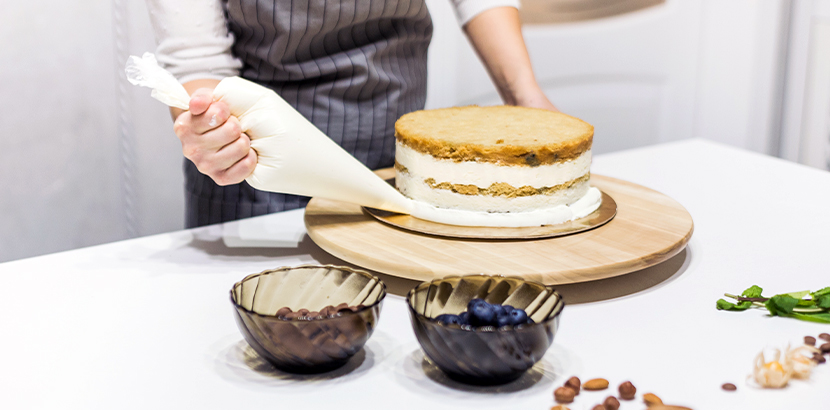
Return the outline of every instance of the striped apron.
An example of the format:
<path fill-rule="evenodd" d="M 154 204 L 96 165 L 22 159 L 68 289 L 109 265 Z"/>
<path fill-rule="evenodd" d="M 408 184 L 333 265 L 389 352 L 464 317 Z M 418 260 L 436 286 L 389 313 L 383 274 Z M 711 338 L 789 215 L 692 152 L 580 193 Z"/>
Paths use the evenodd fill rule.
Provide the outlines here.
<path fill-rule="evenodd" d="M 327 135 L 372 170 L 394 165 L 394 122 L 403 114 L 423 108 L 426 94 L 426 65 L 427 49 L 432 33 L 432 23 L 424 0 L 228 0 L 226 5 L 227 25 L 235 37 L 233 52 L 244 63 L 240 76 L 272 89 Z M 188 228 L 303 207 L 309 198 L 256 190 L 246 183 L 222 187 L 198 171 L 192 162 L 185 160 L 186 224 Z"/>

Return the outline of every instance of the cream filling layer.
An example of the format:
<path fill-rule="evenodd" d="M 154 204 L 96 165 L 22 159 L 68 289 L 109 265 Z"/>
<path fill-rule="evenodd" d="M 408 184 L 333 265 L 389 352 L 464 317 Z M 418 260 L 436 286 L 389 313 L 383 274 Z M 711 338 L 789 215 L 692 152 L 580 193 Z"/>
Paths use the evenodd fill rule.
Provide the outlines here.
<path fill-rule="evenodd" d="M 438 208 L 432 205 L 418 201 L 413 201 L 411 215 L 417 218 L 450 225 L 465 226 L 500 227 L 526 227 L 558 224 L 585 217 L 598 209 L 601 204 L 601 192 L 596 188 L 590 187 L 585 194 L 575 202 L 569 205 L 563 205 L 526 212 L 497 213 Z"/>
<path fill-rule="evenodd" d="M 568 205 L 575 202 L 586 194 L 590 186 L 588 180 L 584 180 L 566 188 L 559 189 L 549 194 L 542 194 L 514 197 L 486 195 L 468 195 L 457 193 L 447 189 L 435 189 L 422 179 L 407 172 L 396 172 L 396 186 L 407 197 L 436 206 L 440 208 L 457 209 L 472 211 L 512 213 L 535 211 L 539 209 L 550 208 L 560 205 Z"/>
<path fill-rule="evenodd" d="M 591 163 L 591 150 L 587 151 L 575 159 L 558 163 L 533 167 L 527 166 L 507 166 L 490 163 L 472 162 L 456 162 L 444 159 L 437 159 L 427 154 L 420 153 L 396 141 L 396 162 L 407 169 L 414 176 L 424 179 L 432 178 L 437 182 L 448 182 L 454 184 L 475 185 L 481 188 L 487 188 L 496 183 L 506 183 L 516 188 L 527 186 L 538 188 L 553 186 L 569 182 L 582 176 L 589 172 Z"/>

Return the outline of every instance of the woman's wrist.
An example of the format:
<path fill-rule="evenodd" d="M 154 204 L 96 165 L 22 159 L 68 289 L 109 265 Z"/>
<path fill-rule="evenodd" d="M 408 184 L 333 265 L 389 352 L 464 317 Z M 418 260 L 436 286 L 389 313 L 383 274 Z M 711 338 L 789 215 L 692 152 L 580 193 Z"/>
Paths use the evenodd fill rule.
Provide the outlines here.
<path fill-rule="evenodd" d="M 506 105 L 513 105 L 527 107 L 540 108 L 558 111 L 558 109 L 552 104 L 536 81 L 532 78 L 522 82 L 516 82 L 509 87 L 503 91 L 499 91 Z"/>

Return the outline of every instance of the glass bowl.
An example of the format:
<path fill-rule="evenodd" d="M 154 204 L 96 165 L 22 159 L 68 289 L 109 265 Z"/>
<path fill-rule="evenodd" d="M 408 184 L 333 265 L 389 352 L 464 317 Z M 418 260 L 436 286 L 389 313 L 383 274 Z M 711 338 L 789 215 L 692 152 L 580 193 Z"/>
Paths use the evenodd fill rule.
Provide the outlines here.
<path fill-rule="evenodd" d="M 417 338 L 427 358 L 452 379 L 471 384 L 500 384 L 516 380 L 541 359 L 553 341 L 564 305 L 562 298 L 552 287 L 519 278 L 481 275 L 449 277 L 422 283 L 410 291 L 407 296 L 411 322 Z M 442 314 L 458 314 L 466 310 L 468 302 L 475 298 L 480 298 L 490 303 L 508 305 L 525 310 L 534 323 L 497 328 L 492 326 L 474 327 L 469 325 L 441 324 L 434 318 Z"/>
<path fill-rule="evenodd" d="M 317 373 L 332 370 L 343 365 L 362 348 L 375 329 L 386 292 L 385 284 L 378 278 L 364 271 L 339 266 L 323 265 L 310 265 L 295 267 L 284 267 L 247 276 L 231 288 L 230 297 L 235 309 L 237 325 L 251 347 L 262 357 L 279 369 L 295 373 Z M 327 306 L 336 306 L 342 303 L 362 307 L 315 318 L 288 318 L 284 315 L 278 316 L 277 311 L 286 306 L 296 312 L 301 309 L 318 312 Z"/>

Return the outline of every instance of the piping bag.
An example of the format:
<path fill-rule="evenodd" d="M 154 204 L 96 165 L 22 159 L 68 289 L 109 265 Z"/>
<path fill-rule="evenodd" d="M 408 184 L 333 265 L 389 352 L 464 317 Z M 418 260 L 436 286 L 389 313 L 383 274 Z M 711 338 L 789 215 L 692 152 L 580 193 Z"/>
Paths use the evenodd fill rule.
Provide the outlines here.
<path fill-rule="evenodd" d="M 331 199 L 406 214 L 412 213 L 413 201 L 404 196 L 329 138 L 272 90 L 239 77 L 227 77 L 218 84 L 213 93 L 214 100 L 225 102 L 229 107 L 230 113 L 239 119 L 242 131 L 251 138 L 251 146 L 258 154 L 258 162 L 253 173 L 245 179 L 250 185 L 259 190 Z M 151 96 L 169 106 L 189 110 L 190 95 L 171 73 L 159 66 L 153 54 L 145 53 L 142 57 L 130 56 L 126 66 L 127 77 L 131 84 L 152 88 Z"/>

